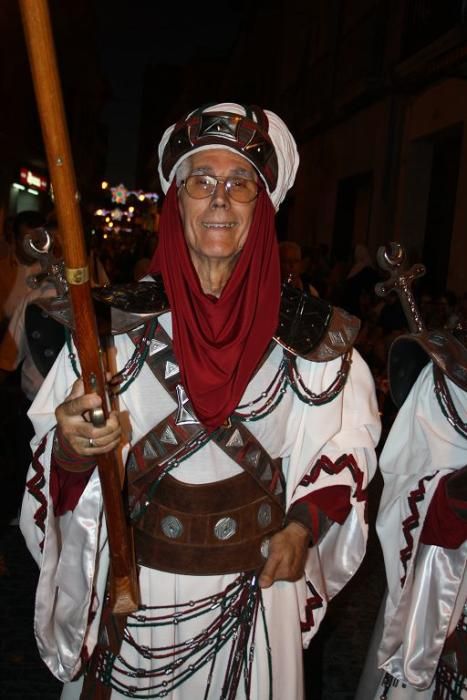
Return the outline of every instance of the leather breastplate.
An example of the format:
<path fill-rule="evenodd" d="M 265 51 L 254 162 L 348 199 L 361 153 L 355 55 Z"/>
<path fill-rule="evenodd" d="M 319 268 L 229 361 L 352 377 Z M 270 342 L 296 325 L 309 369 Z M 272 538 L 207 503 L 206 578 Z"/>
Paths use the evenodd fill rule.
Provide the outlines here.
<path fill-rule="evenodd" d="M 190 403 L 181 385 L 177 362 L 172 350 L 171 340 L 159 324 L 153 339 L 147 362 L 158 381 L 172 396 L 178 405 L 177 409 L 142 438 L 130 452 L 127 468 L 131 517 L 135 528 L 135 542 L 137 561 L 142 565 L 178 573 L 197 575 L 218 574 L 258 569 L 267 556 L 269 537 L 282 527 L 284 516 L 284 490 L 280 460 L 273 460 L 242 422 L 226 426 L 208 434 L 195 417 Z M 241 467 L 243 472 L 231 478 L 215 483 L 196 485 L 181 482 L 171 476 L 179 463 L 211 440 Z M 129 333 L 134 342 L 138 343 L 140 330 Z"/>

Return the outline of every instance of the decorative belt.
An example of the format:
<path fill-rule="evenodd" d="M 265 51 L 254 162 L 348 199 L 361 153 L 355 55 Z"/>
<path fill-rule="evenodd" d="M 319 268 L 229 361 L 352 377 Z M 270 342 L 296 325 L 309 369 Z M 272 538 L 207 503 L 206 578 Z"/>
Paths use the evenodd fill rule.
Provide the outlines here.
<path fill-rule="evenodd" d="M 269 538 L 283 526 L 284 512 L 280 504 L 266 493 L 248 473 L 241 473 L 231 478 L 209 484 L 195 485 L 183 483 L 168 475 L 162 479 L 143 515 L 135 524 L 135 547 L 137 560 L 140 565 L 170 572 L 194 575 L 205 575 L 231 573 L 258 569 L 263 565 L 268 553 Z"/>

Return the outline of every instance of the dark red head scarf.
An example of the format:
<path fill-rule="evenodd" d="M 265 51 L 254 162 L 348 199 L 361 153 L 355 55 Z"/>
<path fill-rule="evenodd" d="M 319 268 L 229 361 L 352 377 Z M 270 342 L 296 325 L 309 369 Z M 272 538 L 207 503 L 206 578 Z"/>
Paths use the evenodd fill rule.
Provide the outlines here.
<path fill-rule="evenodd" d="M 261 188 L 257 201 L 248 237 L 229 281 L 218 299 L 203 293 L 186 244 L 179 212 L 176 185 L 172 183 L 161 211 L 158 247 L 150 266 L 150 272 L 160 272 L 172 310 L 174 352 L 180 367 L 182 382 L 199 420 L 211 430 L 224 423 L 238 405 L 241 397 L 277 328 L 280 302 L 280 271 L 274 219 L 275 211 L 267 193 Z"/>

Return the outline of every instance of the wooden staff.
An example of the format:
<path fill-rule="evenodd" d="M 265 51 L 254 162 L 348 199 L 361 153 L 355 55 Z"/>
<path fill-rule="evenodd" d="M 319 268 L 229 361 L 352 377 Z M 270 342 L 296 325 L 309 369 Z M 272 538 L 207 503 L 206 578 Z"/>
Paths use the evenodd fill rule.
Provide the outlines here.
<path fill-rule="evenodd" d="M 105 378 L 90 287 L 88 262 L 79 207 L 79 200 L 64 110 L 47 0 L 19 0 L 37 103 L 53 188 L 58 222 L 63 242 L 64 259 L 70 299 L 73 309 L 75 333 L 74 337 L 80 361 L 85 391 L 98 393 L 101 397 L 103 410 L 94 412 L 93 422 L 103 424 L 108 416 L 105 388 Z M 112 609 L 115 614 L 129 614 L 138 608 L 138 586 L 131 534 L 126 520 L 122 497 L 119 464 L 114 452 L 97 456 L 97 462 L 102 489 L 110 552 L 110 597 Z"/>

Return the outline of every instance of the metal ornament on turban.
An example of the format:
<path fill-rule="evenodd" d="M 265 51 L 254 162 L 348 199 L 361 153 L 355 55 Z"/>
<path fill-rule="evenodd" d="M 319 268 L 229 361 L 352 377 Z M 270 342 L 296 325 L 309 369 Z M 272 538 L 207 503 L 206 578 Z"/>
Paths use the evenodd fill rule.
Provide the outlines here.
<path fill-rule="evenodd" d="M 299 162 L 299 158 L 295 140 L 285 124 L 275 113 L 255 106 L 245 106 L 235 103 L 219 103 L 200 108 L 190 113 L 166 130 L 159 145 L 159 174 L 163 192 L 167 193 L 179 165 L 188 157 L 196 152 L 216 148 L 226 149 L 240 154 L 253 165 L 263 181 L 272 203 L 277 210 L 294 181 Z"/>

